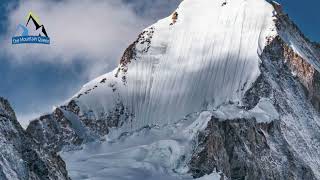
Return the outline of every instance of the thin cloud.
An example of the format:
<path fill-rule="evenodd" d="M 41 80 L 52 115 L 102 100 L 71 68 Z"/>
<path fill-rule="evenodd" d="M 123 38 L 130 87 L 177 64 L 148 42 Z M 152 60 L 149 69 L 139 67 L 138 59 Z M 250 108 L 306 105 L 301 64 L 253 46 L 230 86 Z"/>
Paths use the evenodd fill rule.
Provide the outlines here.
<path fill-rule="evenodd" d="M 88 65 L 92 64 L 99 69 L 93 69 L 90 71 L 102 71 L 106 69 L 100 67 L 114 66 L 115 66 L 123 50 L 142 28 L 148 21 L 140 17 L 129 7 L 115 0 L 103 1 L 98 1 L 78 0 L 76 1 L 61 1 L 57 2 L 49 1 L 21 1 L 16 9 L 10 13 L 8 33 L 2 45 L 4 50 L 8 57 L 11 57 L 14 62 L 19 64 L 28 63 L 31 61 L 44 61 L 50 63 L 72 64 L 75 61 L 87 61 Z M 35 12 L 40 18 L 41 23 L 44 24 L 51 39 L 51 45 L 11 45 L 11 38 L 14 34 L 16 30 L 16 26 L 21 23 L 25 23 L 25 17 L 31 11 Z M 89 72 L 88 75 L 93 76 L 98 73 Z"/>
<path fill-rule="evenodd" d="M 170 15 L 171 11 L 176 8 L 180 0 L 143 0 L 139 1 L 125 0 L 111 0 L 105 1 L 93 0 L 73 0 L 55 1 L 40 0 L 36 1 L 20 1 L 17 7 L 9 15 L 9 25 L 7 31 L 8 33 L 3 37 L 4 41 L 1 44 L 2 54 L 6 54 L 16 64 L 21 64 L 39 61 L 56 64 L 71 65 L 76 61 L 85 61 L 81 64 L 88 64 L 88 68 L 84 75 L 87 79 L 91 79 L 113 69 L 117 65 L 124 50 L 130 43 L 134 41 L 140 31 L 148 25 L 152 23 L 157 19 Z M 51 40 L 51 44 L 47 45 L 29 44 L 11 45 L 11 39 L 15 32 L 18 24 L 24 24 L 26 20 L 26 15 L 31 11 L 39 16 L 41 23 L 45 25 L 46 29 Z"/>

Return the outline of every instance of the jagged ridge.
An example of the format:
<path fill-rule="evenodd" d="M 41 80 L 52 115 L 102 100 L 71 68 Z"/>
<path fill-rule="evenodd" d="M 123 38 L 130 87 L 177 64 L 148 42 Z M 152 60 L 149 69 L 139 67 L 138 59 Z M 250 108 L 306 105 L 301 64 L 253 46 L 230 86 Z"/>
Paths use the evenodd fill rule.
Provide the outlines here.
<path fill-rule="evenodd" d="M 39 144 L 26 133 L 16 119 L 15 114 L 7 100 L 0 97 L 0 155 L 1 153 L 0 162 L 0 179 L 3 180 L 58 180 L 65 180 L 69 179 L 65 164 L 61 157 L 55 153 L 48 153 L 43 150 Z"/>

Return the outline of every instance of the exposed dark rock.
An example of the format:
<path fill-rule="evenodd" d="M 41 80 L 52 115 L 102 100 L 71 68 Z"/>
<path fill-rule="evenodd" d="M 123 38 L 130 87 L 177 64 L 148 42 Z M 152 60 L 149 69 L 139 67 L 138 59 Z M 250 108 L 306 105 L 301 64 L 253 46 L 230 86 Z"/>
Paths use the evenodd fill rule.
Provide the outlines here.
<path fill-rule="evenodd" d="M 237 119 L 220 121 L 219 119 L 213 117 L 205 131 L 201 132 L 198 136 L 198 145 L 193 155 L 189 165 L 190 171 L 195 178 L 200 177 L 206 174 L 210 174 L 215 169 L 224 173 L 228 178 L 236 180 L 277 179 L 316 179 L 313 174 L 312 170 L 301 162 L 294 154 L 284 138 L 281 134 L 280 121 L 276 121 L 269 124 L 258 123 L 253 119 Z M 279 146 L 275 149 L 269 146 L 276 142 Z"/>
<path fill-rule="evenodd" d="M 148 52 L 148 51 L 150 47 L 152 36 L 153 38 L 154 28 L 152 27 L 140 33 L 136 41 L 133 42 L 125 51 L 120 61 L 120 65 L 119 66 L 116 75 L 115 73 L 115 77 L 118 77 L 120 72 L 121 74 L 122 72 L 122 76 L 121 78 L 123 83 L 126 84 L 126 74 L 128 70 L 128 66 L 131 62 L 132 60 L 136 60 L 137 52 L 144 53 Z M 137 44 L 138 46 L 139 44 L 144 46 L 141 49 L 137 48 Z"/>
<path fill-rule="evenodd" d="M 72 124 L 70 120 L 66 117 L 61 109 L 56 109 L 53 113 L 48 115 L 42 116 L 38 119 L 31 122 L 30 123 L 26 131 L 35 139 L 43 145 L 46 149 L 50 151 L 57 152 L 61 150 L 63 146 L 72 145 L 80 145 L 84 140 L 84 138 L 78 135 L 74 129 L 72 128 Z"/>
<path fill-rule="evenodd" d="M 108 79 L 104 78 L 99 82 L 102 83 L 106 83 L 104 82 Z"/>
<path fill-rule="evenodd" d="M 50 151 L 57 152 L 64 148 L 70 148 L 72 149 L 86 142 L 97 140 L 109 133 L 109 128 L 117 127 L 121 127 L 125 122 L 130 120 L 133 116 L 120 100 L 115 106 L 113 110 L 109 112 L 101 112 L 97 118 L 92 111 L 81 112 L 79 107 L 76 102 L 77 101 L 71 100 L 67 106 L 61 106 L 60 108 L 56 108 L 54 112 L 50 114 L 43 116 L 31 122 L 30 123 L 27 129 L 28 133 L 48 150 Z"/>
<path fill-rule="evenodd" d="M 253 85 L 245 94 L 244 99 L 243 97 L 244 108 L 248 110 L 254 108 L 258 103 L 261 98 L 266 97 L 264 98 L 270 97 L 272 89 L 270 84 L 267 84 L 269 83 L 265 81 L 265 78 L 263 74 L 261 74 Z"/>
<path fill-rule="evenodd" d="M 226 0 L 225 2 L 223 2 L 221 6 L 226 6 L 227 4 Z"/>
<path fill-rule="evenodd" d="M 175 11 L 172 15 L 172 23 L 169 24 L 172 25 L 173 25 L 177 22 L 179 14 L 176 12 Z"/>
<path fill-rule="evenodd" d="M 47 152 L 35 141 L 25 132 L 16 119 L 15 114 L 10 105 L 6 100 L 0 97 L 0 155 L 1 153 L 0 162 L 0 180 L 11 180 L 15 179 L 20 180 L 58 180 L 69 179 L 65 164 L 61 157 L 55 153 Z"/>

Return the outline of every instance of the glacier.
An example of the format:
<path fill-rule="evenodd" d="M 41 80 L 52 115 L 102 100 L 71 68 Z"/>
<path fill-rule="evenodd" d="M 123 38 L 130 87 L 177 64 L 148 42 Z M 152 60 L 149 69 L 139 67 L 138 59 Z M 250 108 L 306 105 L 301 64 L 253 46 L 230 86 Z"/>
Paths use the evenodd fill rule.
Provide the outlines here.
<path fill-rule="evenodd" d="M 179 121 L 173 125 L 166 125 L 162 127 L 156 126 L 149 126 L 130 133 L 123 134 L 116 130 L 109 134 L 105 142 L 94 142 L 85 144 L 81 150 L 75 151 L 61 152 L 61 156 L 68 162 L 68 172 L 73 179 L 99 179 L 118 180 L 135 179 L 156 180 L 169 179 L 167 180 L 189 179 L 193 179 L 191 175 L 187 173 L 184 161 L 190 158 L 180 159 L 183 155 L 191 154 L 193 141 L 199 131 L 204 129 L 211 116 L 211 112 L 202 112 L 191 115 L 187 118 Z M 214 179 L 220 179 L 220 172 L 214 172 L 207 177 L 198 178 L 197 180 Z"/>

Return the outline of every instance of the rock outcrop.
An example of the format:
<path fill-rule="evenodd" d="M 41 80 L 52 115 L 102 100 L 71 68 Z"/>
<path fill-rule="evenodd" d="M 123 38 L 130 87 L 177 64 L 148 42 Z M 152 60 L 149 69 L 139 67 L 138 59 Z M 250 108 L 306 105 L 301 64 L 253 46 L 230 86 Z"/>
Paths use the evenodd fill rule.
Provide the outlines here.
<path fill-rule="evenodd" d="M 294 76 L 296 76 L 306 89 L 306 91 L 308 98 L 312 103 L 316 109 L 320 112 L 320 75 L 319 71 L 320 57 L 320 50 L 316 43 L 312 43 L 300 30 L 296 24 L 290 19 L 288 15 L 282 13 L 282 10 L 274 9 L 277 11 L 276 18 L 277 16 L 276 22 L 277 28 L 279 32 L 279 36 L 275 37 L 280 41 L 282 49 L 280 53 L 284 57 L 282 58 L 288 66 Z M 300 42 L 301 47 L 297 47 L 287 40 L 292 38 L 289 36 L 295 37 L 294 40 Z M 292 48 L 299 48 L 295 49 Z"/>
<path fill-rule="evenodd" d="M 189 164 L 190 170 L 194 177 L 200 177 L 211 173 L 215 170 L 222 172 L 230 179 L 240 180 L 249 179 L 247 180 L 264 179 L 274 180 L 283 179 L 316 179 L 312 171 L 301 159 L 297 159 L 295 153 L 286 141 L 281 132 L 280 121 L 276 121 L 271 123 L 257 123 L 255 119 L 244 119 L 220 120 L 213 117 L 204 131 L 198 135 L 198 146 L 195 150 L 194 154 Z"/>
<path fill-rule="evenodd" d="M 280 36 L 276 36 L 266 47 L 261 55 L 262 62 L 260 66 L 261 74 L 252 87 L 247 91 L 243 100 L 244 104 L 243 109 L 252 109 L 258 103 L 261 98 L 267 98 L 271 100 L 276 108 L 280 115 L 279 119 L 270 123 L 259 123 L 254 119 L 221 119 L 213 117 L 205 131 L 199 133 L 198 137 L 197 146 L 189 163 L 190 171 L 194 177 L 199 177 L 217 170 L 223 172 L 229 179 L 246 179 L 250 180 L 261 179 L 275 179 L 279 180 L 294 179 L 298 180 L 303 179 L 319 179 L 320 157 L 319 149 L 320 143 L 319 108 L 313 104 L 318 98 L 314 96 L 310 96 L 317 87 L 318 76 L 319 72 L 304 59 L 295 53 L 284 41 Z"/>
<path fill-rule="evenodd" d="M 36 141 L 27 134 L 18 122 L 16 118 L 15 114 L 8 101 L 0 97 L 0 179 L 3 180 L 67 180 L 69 179 L 65 164 L 61 157 L 55 153 L 49 153 L 44 150 Z"/>
<path fill-rule="evenodd" d="M 104 112 L 100 114 L 100 118 L 95 117 L 92 111 L 89 111 L 85 113 L 80 112 L 78 106 L 75 101 L 71 101 L 67 105 L 56 108 L 52 114 L 45 115 L 31 122 L 30 123 L 26 131 L 35 139 L 46 149 L 49 151 L 56 152 L 60 151 L 64 148 L 66 150 L 73 149 L 77 149 L 79 145 L 92 141 L 102 139 L 105 135 L 109 133 L 109 128 L 117 128 L 122 126 L 126 121 L 130 121 L 131 117 L 133 116 L 124 105 L 120 101 L 115 105 L 113 110 L 108 112 Z"/>

